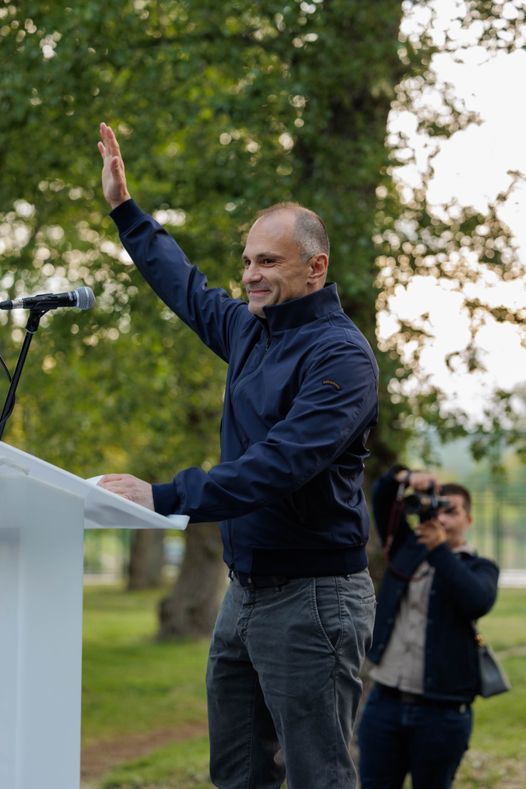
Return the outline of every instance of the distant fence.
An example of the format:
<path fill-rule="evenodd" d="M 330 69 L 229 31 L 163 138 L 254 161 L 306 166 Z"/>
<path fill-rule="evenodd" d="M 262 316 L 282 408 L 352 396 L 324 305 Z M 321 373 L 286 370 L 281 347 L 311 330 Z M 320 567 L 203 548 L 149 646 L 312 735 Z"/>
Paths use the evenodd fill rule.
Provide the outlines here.
<path fill-rule="evenodd" d="M 497 493 L 492 489 L 478 490 L 472 490 L 474 523 L 468 537 L 469 541 L 477 550 L 480 554 L 494 559 L 502 569 L 526 569 L 526 490 L 524 495 L 510 492 L 505 490 Z"/>
<path fill-rule="evenodd" d="M 85 532 L 84 541 L 84 572 L 89 575 L 114 579 L 125 577 L 127 573 L 131 538 L 131 532 L 126 530 L 103 529 L 105 530 L 89 530 Z"/>
<path fill-rule="evenodd" d="M 84 572 L 86 576 L 95 577 L 100 581 L 115 581 L 127 577 L 131 543 L 133 531 L 124 529 L 103 529 L 85 531 L 84 542 Z M 185 545 L 184 537 L 179 533 L 173 534 L 169 530 L 164 540 L 164 560 L 163 575 L 168 579 L 172 578 L 176 569 L 180 566 L 184 555 Z"/>
<path fill-rule="evenodd" d="M 524 496 L 504 490 L 497 494 L 493 489 L 476 490 L 472 488 L 474 524 L 468 535 L 468 541 L 480 554 L 494 559 L 502 570 L 513 569 L 526 571 L 526 489 Z M 94 530 L 86 532 L 85 543 L 85 572 L 90 575 L 120 578 L 125 577 L 129 555 L 131 533 L 126 530 Z M 184 543 L 179 535 L 177 538 L 167 537 L 166 546 L 166 561 L 169 568 L 180 564 L 184 550 Z"/>

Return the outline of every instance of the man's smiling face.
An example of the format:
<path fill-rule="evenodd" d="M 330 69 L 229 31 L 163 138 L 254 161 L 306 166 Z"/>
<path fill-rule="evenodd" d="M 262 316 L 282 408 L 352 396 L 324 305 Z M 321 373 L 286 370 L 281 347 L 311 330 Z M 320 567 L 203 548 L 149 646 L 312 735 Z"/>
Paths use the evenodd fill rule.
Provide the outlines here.
<path fill-rule="evenodd" d="M 310 259 L 306 260 L 295 235 L 296 216 L 292 210 L 283 209 L 260 217 L 253 225 L 248 234 L 243 255 L 243 272 L 242 281 L 248 296 L 248 309 L 255 315 L 265 318 L 263 307 L 278 304 L 307 295 L 319 287 L 318 281 L 313 282 Z"/>

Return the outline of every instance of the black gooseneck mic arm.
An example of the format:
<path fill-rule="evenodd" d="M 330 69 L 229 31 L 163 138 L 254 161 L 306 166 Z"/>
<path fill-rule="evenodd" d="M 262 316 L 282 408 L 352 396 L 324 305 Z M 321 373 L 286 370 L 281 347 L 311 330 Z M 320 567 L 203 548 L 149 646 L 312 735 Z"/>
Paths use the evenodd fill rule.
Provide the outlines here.
<path fill-rule="evenodd" d="M 26 326 L 26 333 L 22 347 L 20 351 L 16 367 L 11 380 L 10 385 L 2 411 L 0 415 L 0 440 L 1 440 L 7 421 L 11 414 L 14 407 L 16 390 L 19 382 L 32 339 L 39 326 L 41 317 L 49 310 L 46 309 L 31 309 Z"/>

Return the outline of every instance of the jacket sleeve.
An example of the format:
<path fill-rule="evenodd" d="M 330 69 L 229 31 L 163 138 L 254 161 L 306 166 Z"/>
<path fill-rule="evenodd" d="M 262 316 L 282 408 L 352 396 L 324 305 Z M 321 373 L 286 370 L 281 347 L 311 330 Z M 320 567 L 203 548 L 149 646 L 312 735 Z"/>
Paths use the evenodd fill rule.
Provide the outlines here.
<path fill-rule="evenodd" d="M 398 471 L 407 468 L 402 465 L 396 465 L 373 483 L 372 492 L 372 502 L 375 525 L 383 547 L 391 533 L 394 537 L 390 552 L 392 554 L 399 546 L 412 532 L 411 528 L 401 508 L 397 512 L 394 510 L 399 484 L 395 477 Z"/>
<path fill-rule="evenodd" d="M 435 569 L 437 580 L 441 585 L 441 595 L 446 598 L 464 615 L 472 621 L 484 615 L 492 608 L 496 599 L 499 570 L 496 564 L 488 559 L 476 557 L 474 561 L 466 562 L 459 560 L 446 544 L 443 543 L 428 553 L 427 560 Z"/>
<path fill-rule="evenodd" d="M 224 360 L 228 362 L 234 323 L 253 320 L 244 302 L 230 298 L 223 289 L 208 288 L 206 278 L 197 267 L 191 264 L 175 240 L 150 216 L 141 211 L 133 200 L 128 200 L 110 213 L 117 226 L 122 243 L 144 278 L 165 304 L 196 332 L 207 346 Z"/>
<path fill-rule="evenodd" d="M 270 429 L 264 439 L 251 445 L 237 460 L 221 463 L 207 472 L 195 467 L 179 472 L 172 482 L 153 486 L 155 509 L 161 513 L 182 512 L 189 515 L 192 521 L 235 518 L 263 507 L 299 489 L 333 462 L 347 445 L 357 440 L 366 441 L 371 426 L 377 422 L 377 375 L 372 361 L 363 349 L 343 340 L 338 347 L 320 349 L 313 357 L 304 373 L 303 381 L 287 415 Z M 339 381 L 339 388 L 328 385 L 329 381 Z"/>

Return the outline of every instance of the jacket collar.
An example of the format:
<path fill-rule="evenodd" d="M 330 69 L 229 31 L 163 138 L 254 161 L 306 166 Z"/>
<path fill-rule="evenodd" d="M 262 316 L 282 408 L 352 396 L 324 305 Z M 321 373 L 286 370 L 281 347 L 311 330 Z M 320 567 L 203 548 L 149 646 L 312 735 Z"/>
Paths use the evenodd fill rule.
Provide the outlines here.
<path fill-rule="evenodd" d="M 299 327 L 326 316 L 331 313 L 342 309 L 335 283 L 327 283 L 324 288 L 301 298 L 291 300 L 281 304 L 263 307 L 270 333 Z"/>

